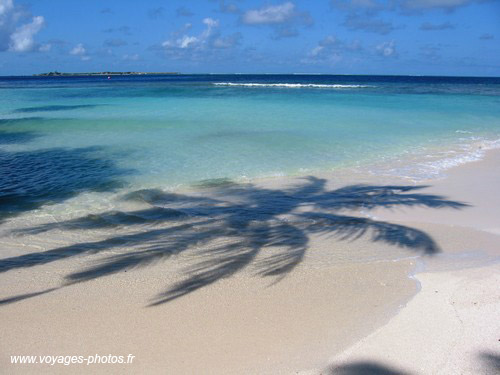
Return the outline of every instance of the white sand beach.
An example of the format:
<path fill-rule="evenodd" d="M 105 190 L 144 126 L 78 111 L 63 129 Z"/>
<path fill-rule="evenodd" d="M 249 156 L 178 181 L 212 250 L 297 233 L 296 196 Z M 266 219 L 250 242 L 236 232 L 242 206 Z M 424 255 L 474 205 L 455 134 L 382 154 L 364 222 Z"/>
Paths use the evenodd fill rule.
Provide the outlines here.
<path fill-rule="evenodd" d="M 343 374 L 368 373 L 434 374 L 497 374 L 500 368 L 500 326 L 498 319 L 500 308 L 500 266 L 498 257 L 500 253 L 500 221 L 498 215 L 499 203 L 498 199 L 500 168 L 500 151 L 489 151 L 484 160 L 463 165 L 448 171 L 446 179 L 431 182 L 429 190 L 440 194 L 446 192 L 471 204 L 463 213 L 454 215 L 442 212 L 424 212 L 420 209 L 375 213 L 386 220 L 409 221 L 432 224 L 428 231 L 437 237 L 439 243 L 448 245 L 451 250 L 433 259 L 425 259 L 425 265 L 415 276 L 421 286 L 419 293 L 388 323 L 331 359 L 331 365 L 318 372 Z"/>
<path fill-rule="evenodd" d="M 382 255 L 392 246 L 366 235 L 346 241 L 334 236 L 311 234 L 306 256 L 293 270 L 278 278 L 258 276 L 258 267 L 274 250 L 258 254 L 252 267 L 223 277 L 191 293 L 156 305 L 154 298 L 184 278 L 186 267 L 199 264 L 201 254 L 194 250 L 170 260 L 154 262 L 142 267 L 131 267 L 104 277 L 96 277 L 79 283 L 67 283 L 66 275 L 79 272 L 121 251 L 91 252 L 33 266 L 3 262 L 8 271 L 0 273 L 0 354 L 0 368 L 2 373 L 85 373 L 268 374 L 320 373 L 357 374 L 365 373 L 456 374 L 496 373 L 500 354 L 499 294 L 500 222 L 496 214 L 500 206 L 500 151 L 490 151 L 485 159 L 449 170 L 446 178 L 421 184 L 430 186 L 412 194 L 436 194 L 471 205 L 464 209 L 416 207 L 375 209 L 366 214 L 357 210 L 351 214 L 380 223 L 392 223 L 424 232 L 438 245 L 440 251 L 433 255 L 418 256 L 406 248 L 400 249 L 401 257 L 387 259 Z M 11 364 L 11 355 L 91 356 L 134 355 L 134 362 L 126 364 Z M 355 263 L 344 256 L 353 252 L 360 253 L 360 261 Z M 61 245 L 67 240 L 61 231 Z M 370 254 L 382 254 L 371 261 Z M 11 245 L 21 237 L 10 238 Z"/>
<path fill-rule="evenodd" d="M 500 0 L 162 0 L 130 1 L 0 0 L 0 375 L 144 375 L 500 375 Z"/>

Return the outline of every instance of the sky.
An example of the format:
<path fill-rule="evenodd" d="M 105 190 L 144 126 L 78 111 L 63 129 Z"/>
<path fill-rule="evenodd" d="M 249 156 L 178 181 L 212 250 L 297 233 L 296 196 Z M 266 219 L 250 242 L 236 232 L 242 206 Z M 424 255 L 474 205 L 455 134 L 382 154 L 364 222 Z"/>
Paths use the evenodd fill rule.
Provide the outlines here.
<path fill-rule="evenodd" d="M 200 73 L 297 73 L 500 76 L 500 0 L 206 0 L 25 0 L 0 0 L 0 75 L 27 75 L 52 71 L 68 72 L 127 71 Z"/>

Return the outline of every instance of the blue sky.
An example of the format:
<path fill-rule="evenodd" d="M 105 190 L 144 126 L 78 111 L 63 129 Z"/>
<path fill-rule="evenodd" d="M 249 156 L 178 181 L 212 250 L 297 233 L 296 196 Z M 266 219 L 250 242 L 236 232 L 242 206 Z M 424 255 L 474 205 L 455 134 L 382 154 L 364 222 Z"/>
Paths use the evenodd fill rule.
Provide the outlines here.
<path fill-rule="evenodd" d="M 500 0 L 286 0 L 282 1 L 206 0 L 187 1 L 173 0 L 69 0 L 0 0 L 0 75 L 23 75 L 57 70 L 67 72 L 92 71 L 172 71 L 190 73 L 300 73 L 450 75 L 500 76 Z"/>

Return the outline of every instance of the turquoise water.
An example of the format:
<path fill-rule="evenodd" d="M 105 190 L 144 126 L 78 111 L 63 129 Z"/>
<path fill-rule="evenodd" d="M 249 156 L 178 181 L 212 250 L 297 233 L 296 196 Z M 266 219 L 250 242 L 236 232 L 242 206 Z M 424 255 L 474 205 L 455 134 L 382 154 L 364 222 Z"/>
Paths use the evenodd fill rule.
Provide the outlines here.
<path fill-rule="evenodd" d="M 426 194 L 418 180 L 438 176 L 452 166 L 482 157 L 485 149 L 500 146 L 500 78 L 477 78 L 338 76 L 305 76 L 182 75 L 176 76 L 61 78 L 0 78 L 0 273 L 59 264 L 61 268 L 40 268 L 57 276 L 67 267 L 75 272 L 65 275 L 63 285 L 81 282 L 163 262 L 172 259 L 188 262 L 181 280 L 156 297 L 153 304 L 166 303 L 251 267 L 253 275 L 281 278 L 306 259 L 318 265 L 402 259 L 420 254 L 436 255 L 441 248 L 429 234 L 407 225 L 376 220 L 369 212 L 375 208 L 425 207 L 430 210 L 468 208 L 459 198 Z M 356 185 L 351 173 L 383 176 L 378 184 Z M 309 176 L 298 179 L 251 184 L 256 179 L 275 176 Z M 393 185 L 384 175 L 408 177 L 414 181 Z M 72 265 L 56 262 L 78 258 Z M 355 240 L 363 241 L 357 248 L 348 245 Z M 312 245 L 321 236 L 323 246 Z M 333 177 L 333 185 L 322 175 Z"/>
<path fill-rule="evenodd" d="M 103 190 L 111 181 L 129 189 L 151 187 L 170 189 L 216 178 L 248 181 L 254 178 L 334 172 L 340 168 L 364 168 L 375 173 L 387 172 L 421 177 L 432 176 L 438 169 L 476 157 L 479 148 L 493 147 L 500 136 L 500 80 L 492 78 L 477 79 L 455 78 L 331 76 L 180 76 L 64 78 L 0 78 L 0 146 L 4 175 L 1 185 L 4 194 L 19 194 L 43 183 L 48 184 L 44 197 L 50 199 L 51 190 L 59 191 L 65 185 L 77 190 L 78 181 L 88 181 L 83 190 Z"/>

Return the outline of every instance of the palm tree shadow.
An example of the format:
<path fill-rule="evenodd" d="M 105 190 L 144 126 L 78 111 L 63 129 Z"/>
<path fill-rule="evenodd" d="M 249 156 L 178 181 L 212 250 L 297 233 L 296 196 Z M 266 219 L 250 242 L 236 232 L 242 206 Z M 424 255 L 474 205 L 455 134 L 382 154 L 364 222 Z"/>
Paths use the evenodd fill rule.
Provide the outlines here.
<path fill-rule="evenodd" d="M 354 362 L 347 363 L 336 366 L 332 366 L 321 372 L 330 375 L 409 375 L 409 373 L 375 361 L 356 361 Z M 491 352 L 482 352 L 477 355 L 482 364 L 484 374 L 498 374 L 500 371 L 500 357 L 498 354 Z"/>
<path fill-rule="evenodd" d="M 280 279 L 290 273 L 305 258 L 311 235 L 326 235 L 337 241 L 352 241 L 364 237 L 371 241 L 399 247 L 421 254 L 432 255 L 440 251 L 436 242 L 425 232 L 407 226 L 351 215 L 352 211 L 369 210 L 381 207 L 417 207 L 462 209 L 468 205 L 439 196 L 417 192 L 425 186 L 389 186 L 353 185 L 333 190 L 326 189 L 326 180 L 308 176 L 304 182 L 284 189 L 268 189 L 249 184 L 207 182 L 200 194 L 175 194 L 153 189 L 136 191 L 123 197 L 126 201 L 139 201 L 148 205 L 147 209 L 129 212 L 112 211 L 97 215 L 91 215 L 56 224 L 46 224 L 21 231 L 17 234 L 37 234 L 55 229 L 74 230 L 86 230 L 104 228 L 130 228 L 129 232 L 99 241 L 82 243 L 40 252 L 0 260 L 0 272 L 21 268 L 37 266 L 76 256 L 87 256 L 121 248 L 118 254 L 108 256 L 88 267 L 67 276 L 65 285 L 87 281 L 131 269 L 153 265 L 189 250 L 196 253 L 196 261 L 187 268 L 181 280 L 153 299 L 150 306 L 159 305 L 179 298 L 237 273 L 251 265 L 255 267 L 257 276 Z"/>
<path fill-rule="evenodd" d="M 481 360 L 482 360 L 485 373 L 497 374 L 500 373 L 500 355 L 497 353 L 486 351 L 482 352 L 478 355 Z"/>
<path fill-rule="evenodd" d="M 328 368 L 325 372 L 325 374 L 332 375 L 409 375 L 409 373 L 388 366 L 374 361 L 358 361 L 356 362 L 348 363 L 346 364 Z"/>
<path fill-rule="evenodd" d="M 129 174 L 133 171 L 117 167 L 114 161 L 102 155 L 104 149 L 100 147 L 87 147 L 73 149 L 57 148 L 23 151 L 7 151 L 0 149 L 0 223 L 4 220 L 38 208 L 43 206 L 62 202 L 84 192 L 99 192 L 114 191 L 124 185 L 122 177 Z M 37 137 L 37 133 L 29 132 L 6 132 L 0 131 L 0 144 L 18 144 L 28 142 Z"/>

